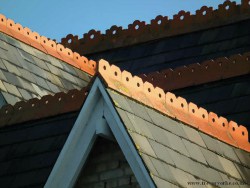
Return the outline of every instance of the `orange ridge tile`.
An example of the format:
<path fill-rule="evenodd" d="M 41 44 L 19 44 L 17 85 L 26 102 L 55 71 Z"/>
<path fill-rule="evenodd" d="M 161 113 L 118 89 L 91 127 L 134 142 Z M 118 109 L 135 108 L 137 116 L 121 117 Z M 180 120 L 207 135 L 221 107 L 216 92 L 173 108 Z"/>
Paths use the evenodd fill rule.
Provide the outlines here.
<path fill-rule="evenodd" d="M 227 58 L 227 57 L 218 58 L 214 60 L 203 61 L 200 65 L 199 63 L 187 65 L 187 66 L 178 67 L 174 69 L 167 69 L 159 71 L 148 73 L 150 74 L 144 74 L 138 75 L 144 82 L 147 81 L 151 82 L 155 86 L 161 87 L 164 91 L 169 91 L 186 87 L 190 86 L 197 85 L 229 78 L 244 75 L 250 73 L 250 52 L 245 53 L 233 55 Z"/>
<path fill-rule="evenodd" d="M 160 15 L 153 19 L 150 24 L 147 24 L 143 21 L 135 20 L 132 24 L 128 25 L 128 29 L 124 29 L 120 27 L 114 25 L 103 34 L 99 31 L 91 30 L 87 33 L 83 35 L 83 38 L 79 39 L 78 36 L 74 36 L 71 34 L 67 35 L 66 37 L 61 39 L 61 43 L 67 47 L 81 54 L 88 54 L 108 49 L 121 47 L 157 39 L 186 33 L 209 28 L 224 25 L 249 18 L 250 17 L 249 0 L 242 0 L 240 5 L 236 5 L 236 3 L 234 2 L 226 1 L 217 7 L 219 8 L 215 10 L 211 7 L 204 6 L 197 10 L 195 15 L 191 15 L 190 12 L 181 11 L 177 14 L 173 16 L 173 19 L 168 19 L 168 17 L 160 16 Z"/>
<path fill-rule="evenodd" d="M 188 103 L 185 99 L 180 97 L 176 97 L 174 94 L 169 92 L 165 93 L 164 90 L 158 87 L 154 87 L 150 82 L 143 82 L 143 80 L 137 76 L 132 76 L 130 72 L 125 71 L 121 71 L 116 65 L 110 65 L 106 60 L 99 60 L 98 71 L 108 86 L 108 87 L 113 89 L 150 107 L 157 110 L 166 115 L 181 121 L 201 131 L 214 137 L 231 145 L 242 149 L 250 152 L 250 145 L 248 141 L 248 133 L 247 129 L 243 126 L 236 123 L 232 121 L 228 122 L 228 120 L 223 117 L 219 117 L 213 112 L 208 113 L 205 109 L 197 107 L 194 103 Z"/>
<path fill-rule="evenodd" d="M 8 19 L 3 15 L 0 14 L 0 32 L 2 32 L 8 35 L 29 45 L 41 51 L 57 58 L 63 61 L 84 71 L 93 76 L 96 72 L 96 62 L 92 60 L 89 60 L 85 57 L 79 55 L 78 53 L 74 52 L 68 48 L 64 47 L 62 44 L 58 44 L 54 41 L 47 38 L 43 36 L 40 36 L 37 32 L 33 32 L 29 29 L 27 28 L 23 28 L 19 23 L 15 23 L 12 19 Z"/>
<path fill-rule="evenodd" d="M 90 88 L 86 87 L 81 90 L 71 90 L 67 93 L 60 92 L 54 95 L 55 96 L 49 95 L 43 96 L 40 100 L 36 98 L 31 99 L 26 102 L 24 101 L 17 102 L 14 106 L 7 104 L 0 109 L 0 128 L 2 127 L 29 121 L 36 120 L 43 118 L 50 117 L 57 115 L 75 111 L 79 110 L 83 103 L 86 98 L 89 89 Z"/>

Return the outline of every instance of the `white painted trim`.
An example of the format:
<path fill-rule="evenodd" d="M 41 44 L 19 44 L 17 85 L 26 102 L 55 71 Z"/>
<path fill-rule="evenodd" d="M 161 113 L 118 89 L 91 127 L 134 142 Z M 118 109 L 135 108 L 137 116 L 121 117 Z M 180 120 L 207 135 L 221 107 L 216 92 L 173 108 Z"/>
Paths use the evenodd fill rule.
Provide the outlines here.
<path fill-rule="evenodd" d="M 46 183 L 45 188 L 52 188 L 57 187 L 64 188 L 69 188 L 73 187 L 92 147 L 97 136 L 102 136 L 111 139 L 115 138 L 120 146 L 140 186 L 144 188 L 154 188 L 155 186 L 145 166 L 124 126 L 111 101 L 108 94 L 102 84 L 98 77 L 96 79 L 86 100 L 82 108 L 66 142 Z M 106 120 L 103 119 L 103 115 Z"/>

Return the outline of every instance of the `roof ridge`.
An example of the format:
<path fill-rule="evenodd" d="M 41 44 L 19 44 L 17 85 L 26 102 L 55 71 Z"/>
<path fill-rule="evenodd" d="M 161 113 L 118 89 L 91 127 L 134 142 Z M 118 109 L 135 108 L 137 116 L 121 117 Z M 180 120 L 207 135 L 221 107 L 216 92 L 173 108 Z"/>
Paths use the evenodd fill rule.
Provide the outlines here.
<path fill-rule="evenodd" d="M 154 19 L 152 19 L 150 24 L 147 24 L 143 21 L 136 20 L 131 24 L 128 25 L 128 29 L 124 29 L 121 27 L 114 25 L 103 34 L 99 31 L 91 30 L 87 33 L 82 36 L 84 37 L 80 39 L 77 35 L 68 34 L 66 37 L 61 39 L 61 43 L 66 46 L 82 54 L 88 54 L 93 53 L 99 51 L 107 50 L 111 48 L 116 48 L 157 39 L 165 37 L 177 35 L 195 31 L 213 27 L 215 27 L 232 23 L 249 18 L 250 18 L 250 7 L 249 0 L 242 0 L 240 5 L 237 5 L 236 2 L 232 2 L 227 0 L 222 4 L 218 5 L 218 9 L 213 10 L 212 7 L 203 6 L 198 10 L 196 10 L 196 14 L 192 15 L 188 12 L 182 10 L 177 14 L 173 16 L 173 19 L 168 19 L 168 17 L 159 15 Z"/>
<path fill-rule="evenodd" d="M 80 90 L 74 89 L 70 90 L 66 93 L 62 92 L 57 93 L 54 95 L 46 95 L 40 98 L 42 99 L 35 98 L 29 99 L 27 102 L 23 101 L 18 102 L 13 105 L 7 104 L 0 108 L 0 128 L 9 125 L 16 124 L 28 121 L 37 120 L 42 118 L 54 116 L 60 114 L 62 114 L 79 110 L 85 100 L 89 90 L 88 86 Z M 55 106 L 55 102 L 57 103 Z"/>
<path fill-rule="evenodd" d="M 183 97 L 177 97 L 172 93 L 169 92 L 165 93 L 164 90 L 158 87 L 154 87 L 151 83 L 147 82 L 143 82 L 141 78 L 137 76 L 132 76 L 130 72 L 125 71 L 121 71 L 116 65 L 110 65 L 106 60 L 99 60 L 98 71 L 109 87 L 150 107 L 170 117 L 174 118 L 187 124 L 201 131 L 227 143 L 231 145 L 242 149 L 250 152 L 250 145 L 248 141 L 248 132 L 246 127 L 236 124 L 238 123 L 232 121 L 228 122 L 226 118 L 222 117 L 218 117 L 218 115 L 212 112 L 208 112 L 203 108 L 199 107 L 195 104 L 191 102 L 189 104 Z"/>
<path fill-rule="evenodd" d="M 152 72 L 147 74 L 142 74 L 138 75 L 143 81 L 147 81 L 151 82 L 154 86 L 158 86 L 165 91 L 169 91 L 171 90 L 178 89 L 190 86 L 202 84 L 210 82 L 242 75 L 249 74 L 250 72 L 250 52 L 247 52 L 243 54 L 236 54 L 229 57 L 221 57 L 214 59 L 204 61 L 201 63 L 197 63 L 184 66 L 177 67 L 173 69 L 170 68 L 159 71 Z"/>
<path fill-rule="evenodd" d="M 73 66 L 74 66 L 91 75 L 94 75 L 96 72 L 96 62 L 92 60 L 89 60 L 85 57 L 75 52 L 74 52 L 70 49 L 65 47 L 61 44 L 57 43 L 54 41 L 44 36 L 40 36 L 37 32 L 33 32 L 28 28 L 24 27 L 18 23 L 16 23 L 12 20 L 11 19 L 7 19 L 4 15 L 0 14 L 0 32 L 2 32 L 8 35 L 29 45 L 43 52 L 59 59 Z"/>

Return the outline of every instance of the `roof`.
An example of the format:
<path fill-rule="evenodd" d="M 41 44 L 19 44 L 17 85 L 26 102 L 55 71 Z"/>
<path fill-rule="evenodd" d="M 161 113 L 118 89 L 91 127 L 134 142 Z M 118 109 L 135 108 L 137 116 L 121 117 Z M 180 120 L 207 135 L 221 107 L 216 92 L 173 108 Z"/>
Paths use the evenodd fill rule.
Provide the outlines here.
<path fill-rule="evenodd" d="M 80 89 L 86 86 L 95 72 L 96 63 L 95 62 L 69 50 L 49 39 L 27 29 L 9 19 L 6 19 L 4 16 L 0 15 L 0 84 L 1 94 L 6 102 L 6 103 L 14 105 L 18 101 L 28 100 L 36 97 L 40 98 L 45 95 L 58 93 L 59 92 L 66 92 L 73 89 Z"/>

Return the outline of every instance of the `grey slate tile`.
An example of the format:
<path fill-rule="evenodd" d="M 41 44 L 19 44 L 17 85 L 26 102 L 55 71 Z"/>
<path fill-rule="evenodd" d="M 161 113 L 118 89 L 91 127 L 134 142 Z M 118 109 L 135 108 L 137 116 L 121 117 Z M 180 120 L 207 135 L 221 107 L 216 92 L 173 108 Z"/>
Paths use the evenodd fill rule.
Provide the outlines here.
<path fill-rule="evenodd" d="M 7 92 L 7 90 L 4 85 L 2 81 L 0 79 L 0 90 L 3 91 Z"/>
<path fill-rule="evenodd" d="M 169 166 L 167 164 L 160 161 L 152 157 L 150 157 L 150 159 L 156 170 L 161 178 L 169 182 L 174 183 L 176 182 L 176 180 L 173 175 L 171 171 L 170 170 Z"/>
<path fill-rule="evenodd" d="M 219 159 L 219 155 L 218 155 L 215 153 L 203 148 L 201 148 L 202 153 L 206 160 L 209 165 L 210 166 L 223 172 L 224 170 L 224 169 Z"/>
<path fill-rule="evenodd" d="M 204 141 L 207 148 L 219 154 L 222 154 L 222 151 L 219 144 L 217 140 L 201 132 L 199 133 Z"/>
<path fill-rule="evenodd" d="M 62 88 L 64 87 L 64 86 L 60 80 L 58 76 L 55 75 L 50 73 L 51 72 L 45 72 L 48 79 L 48 81 L 49 81 L 54 84 Z"/>
<path fill-rule="evenodd" d="M 70 74 L 75 76 L 78 77 L 78 75 L 74 69 L 73 66 L 72 66 L 69 64 L 61 61 L 61 65 L 63 66 L 63 70 L 69 73 Z"/>
<path fill-rule="evenodd" d="M 134 142 L 136 147 L 143 152 L 151 156 L 156 157 L 156 155 L 153 150 L 147 138 L 138 134 L 132 132 L 128 133 L 130 134 Z"/>
<path fill-rule="evenodd" d="M 191 143 L 191 142 L 184 139 L 182 139 L 183 142 L 186 147 L 187 151 L 188 149 L 189 154 L 191 157 L 192 158 L 200 162 L 205 164 L 206 166 L 207 164 L 206 159 L 204 157 L 203 153 L 201 151 L 201 147 L 195 144 Z"/>
<path fill-rule="evenodd" d="M 48 63 L 47 62 L 48 69 L 49 67 L 50 72 L 60 77 L 62 76 L 61 72 L 59 68 Z"/>
<path fill-rule="evenodd" d="M 50 89 L 45 79 L 42 78 L 38 76 L 35 76 L 35 80 L 38 86 L 39 86 L 47 90 L 51 90 Z"/>
<path fill-rule="evenodd" d="M 159 175 L 154 166 L 152 163 L 153 162 L 149 159 L 152 158 L 147 155 L 143 153 L 141 153 L 141 156 L 143 160 L 146 165 L 147 169 L 148 167 L 149 172 L 155 175 L 159 176 Z"/>
<path fill-rule="evenodd" d="M 27 90 L 33 93 L 37 93 L 36 92 L 31 84 L 32 84 L 32 83 L 25 80 L 21 78 L 18 78 L 18 79 L 21 83 L 23 87 L 21 88 Z"/>
<path fill-rule="evenodd" d="M 36 94 L 37 94 L 41 97 L 45 95 L 48 95 L 48 92 L 42 88 L 37 86 L 36 84 L 31 83 L 32 86 L 36 92 Z"/>
<path fill-rule="evenodd" d="M 28 100 L 32 98 L 32 97 L 29 92 L 23 89 L 18 88 L 19 91 L 22 96 L 25 100 Z"/>
<path fill-rule="evenodd" d="M 47 71 L 49 71 L 49 67 L 48 69 L 47 63 L 45 63 L 45 61 L 40 59 L 36 57 L 33 57 L 34 61 L 35 62 L 31 62 L 34 64 L 43 69 Z"/>
<path fill-rule="evenodd" d="M 228 145 L 229 144 L 226 144 L 220 141 L 218 141 L 220 147 L 222 152 L 223 152 L 223 155 L 231 159 L 232 160 L 236 161 L 240 163 L 240 161 L 235 152 L 234 151 L 233 147 Z"/>
<path fill-rule="evenodd" d="M 22 43 L 20 41 L 8 36 L 5 38 L 7 39 L 7 43 L 8 43 L 16 47 L 20 48 L 21 47 L 20 43 Z"/>
<path fill-rule="evenodd" d="M 154 138 L 149 128 L 149 126 L 151 126 L 149 122 L 145 121 L 145 120 L 138 117 L 133 114 L 129 113 L 130 112 L 127 112 L 127 116 L 131 123 L 134 128 L 135 132 L 136 132 L 148 138 L 154 139 Z"/>
<path fill-rule="evenodd" d="M 18 68 L 19 72 L 21 73 L 21 77 L 31 82 L 35 82 L 35 78 L 36 76 L 34 74 L 27 70 L 22 68 Z"/>
<path fill-rule="evenodd" d="M 242 180 L 248 184 L 250 184 L 250 169 L 245 167 L 241 165 L 235 164 L 236 167 L 238 171 L 242 178 Z"/>
<path fill-rule="evenodd" d="M 239 186 L 241 182 L 240 182 L 233 178 L 224 174 L 219 172 L 220 175 L 223 181 L 224 182 L 218 182 L 218 185 L 218 186 L 222 186 L 221 187 L 224 185 L 219 184 L 220 183 L 224 183 L 225 182 L 230 183 L 234 183 L 234 185 L 233 186 L 234 187 L 240 188 L 239 187 L 241 186 Z M 236 184 L 235 183 L 240 183 L 238 185 Z M 228 185 L 230 186 L 233 187 L 231 186 L 233 185 Z M 225 184 L 224 187 L 225 186 L 226 186 Z"/>
<path fill-rule="evenodd" d="M 50 91 L 54 92 L 52 93 L 57 93 L 61 91 L 57 86 L 52 83 L 48 81 L 46 81 L 50 89 Z"/>
<path fill-rule="evenodd" d="M 171 172 L 176 180 L 176 182 L 175 183 L 180 186 L 182 187 L 186 187 L 188 186 L 188 182 L 190 182 L 189 178 L 188 177 L 188 173 L 185 172 L 177 168 L 170 166 L 169 167 L 169 168 Z"/>
<path fill-rule="evenodd" d="M 234 148 L 234 150 L 236 154 L 241 162 L 241 164 L 248 166 L 250 169 L 250 153 L 247 152 L 243 150 Z"/>
<path fill-rule="evenodd" d="M 222 165 L 222 168 L 223 166 L 225 172 L 226 172 L 232 176 L 238 179 L 241 179 L 241 177 L 237 169 L 233 163 L 233 162 L 229 160 L 222 157 L 218 156 L 219 160 Z"/>
<path fill-rule="evenodd" d="M 162 188 L 167 188 L 165 187 L 170 188 L 178 188 L 178 186 L 171 183 L 156 176 L 154 176 L 152 177 L 157 186 L 157 187 Z"/>
<path fill-rule="evenodd" d="M 47 56 L 48 58 L 50 63 L 55 66 L 61 69 L 63 69 L 62 63 L 60 62 L 61 61 L 56 58 L 49 55 Z"/>
<path fill-rule="evenodd" d="M 3 73 L 3 72 L 0 68 L 0 80 L 8 81 L 7 80 L 7 79 Z"/>
<path fill-rule="evenodd" d="M 146 107 L 145 106 L 138 103 L 128 98 L 125 98 L 127 101 L 129 105 L 132 110 L 131 114 L 132 113 L 135 114 L 135 115 L 144 119 L 150 122 L 152 121 L 148 114 L 146 110 Z"/>
<path fill-rule="evenodd" d="M 68 90 L 74 89 L 73 84 L 67 80 L 62 78 L 61 80 L 60 78 L 60 80 L 64 87 L 62 87 Z"/>
<path fill-rule="evenodd" d="M 75 77 L 65 71 L 61 70 L 60 70 L 62 77 L 71 82 L 77 84 L 77 81 L 73 78 Z"/>
<path fill-rule="evenodd" d="M 7 69 L 4 64 L 3 61 L 5 60 L 0 58 L 0 70 L 3 69 L 3 70 L 7 70 Z M 0 57 L 1 57 L 1 56 L 0 55 Z"/>
<path fill-rule="evenodd" d="M 5 92 L 2 92 L 2 94 L 4 97 L 4 98 L 8 104 L 14 105 L 15 103 L 19 101 L 18 98 L 13 95 L 10 94 Z"/>
<path fill-rule="evenodd" d="M 28 67 L 27 70 L 28 70 L 35 74 L 36 75 L 37 75 L 46 79 L 47 79 L 46 75 L 44 71 L 44 70 L 37 66 L 31 63 L 26 62 L 26 66 Z"/>
<path fill-rule="evenodd" d="M 25 60 L 31 62 L 29 63 L 34 63 L 34 59 L 33 59 L 32 55 L 18 48 L 17 49 L 17 50 L 22 58 L 25 59 Z"/>
<path fill-rule="evenodd" d="M 189 156 L 189 154 L 181 138 L 167 131 L 163 131 L 163 134 L 165 134 L 167 138 L 169 143 L 170 143 L 170 147 L 187 156 Z"/>
<path fill-rule="evenodd" d="M 9 51 L 2 49 L 4 48 L 0 48 L 0 58 L 5 59 L 7 60 L 8 58 L 9 57 L 5 54 Z"/>
<path fill-rule="evenodd" d="M 132 110 L 129 104 L 125 98 L 125 97 L 120 94 L 119 94 L 113 90 L 109 89 L 107 89 L 107 90 L 115 105 L 120 108 L 127 111 L 132 113 Z"/>
<path fill-rule="evenodd" d="M 10 73 L 13 73 L 19 76 L 21 76 L 21 74 L 18 70 L 16 66 L 17 65 L 14 65 L 11 63 L 3 59 L 4 60 L 2 60 L 5 66 Z"/>
<path fill-rule="evenodd" d="M 136 129 L 135 128 L 128 117 L 127 112 L 119 108 L 116 108 L 117 111 L 123 122 L 127 129 L 132 131 L 136 132 Z"/>
<path fill-rule="evenodd" d="M 203 147 L 207 147 L 206 146 L 202 138 L 199 133 L 200 133 L 200 132 L 186 125 L 183 125 L 182 127 L 189 140 L 193 142 L 198 144 L 199 145 Z"/>
<path fill-rule="evenodd" d="M 17 88 L 17 87 L 13 85 L 6 82 L 3 82 L 4 85 L 8 92 L 9 93 L 10 93 L 16 96 L 21 97 L 22 97 Z"/>
<path fill-rule="evenodd" d="M 19 82 L 19 77 L 18 77 L 11 73 L 7 72 L 3 72 L 7 80 L 7 82 L 15 86 L 22 87 L 20 80 Z"/>
<path fill-rule="evenodd" d="M 75 71 L 80 79 L 82 79 L 88 82 L 91 80 L 91 76 L 79 69 L 75 67 L 72 67 Z"/>
<path fill-rule="evenodd" d="M 147 111 L 154 124 L 155 124 L 173 133 L 182 137 L 187 137 L 179 123 L 173 120 L 172 119 L 165 116 L 164 116 L 158 112 L 155 111 L 155 110 L 148 108 L 146 108 Z"/>
<path fill-rule="evenodd" d="M 149 143 L 150 143 L 157 157 L 158 158 L 165 162 L 169 164 L 175 165 L 173 160 L 175 159 L 172 159 L 170 154 L 169 152 L 169 148 L 166 147 L 161 144 L 158 143 L 154 141 L 149 139 Z"/>
<path fill-rule="evenodd" d="M 80 79 L 77 77 L 73 78 L 76 80 L 77 85 L 82 86 L 80 87 L 84 87 L 88 85 L 88 82 L 82 79 Z"/>

